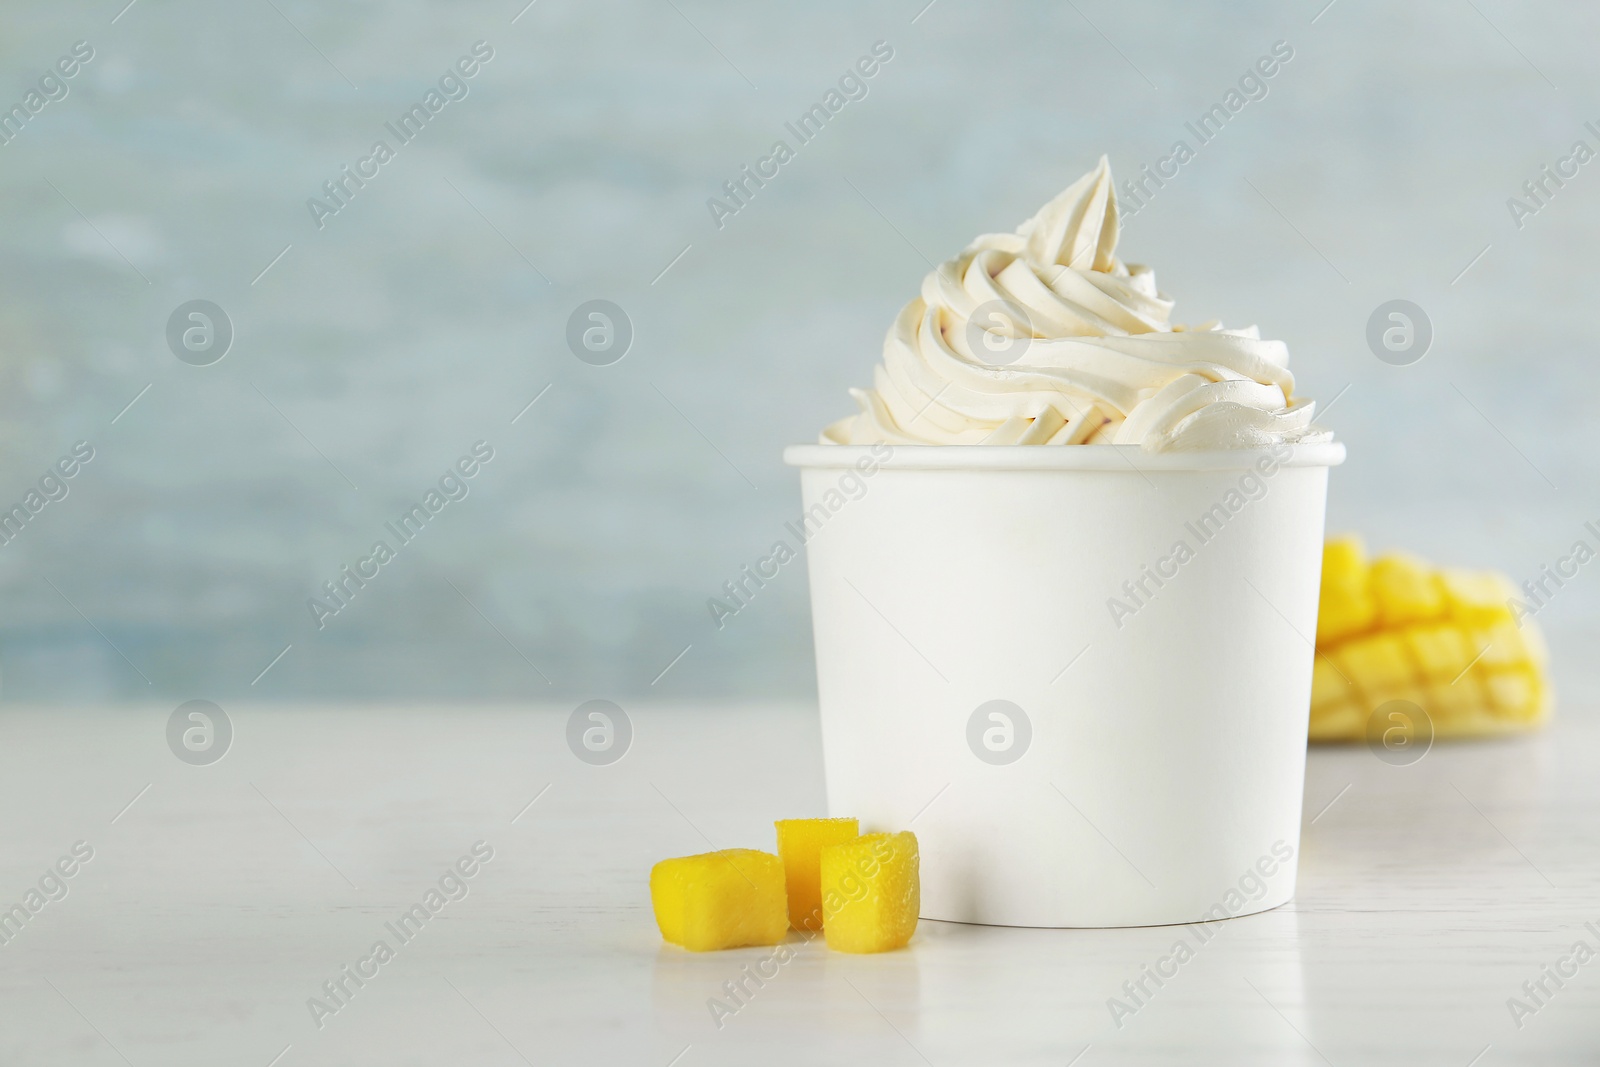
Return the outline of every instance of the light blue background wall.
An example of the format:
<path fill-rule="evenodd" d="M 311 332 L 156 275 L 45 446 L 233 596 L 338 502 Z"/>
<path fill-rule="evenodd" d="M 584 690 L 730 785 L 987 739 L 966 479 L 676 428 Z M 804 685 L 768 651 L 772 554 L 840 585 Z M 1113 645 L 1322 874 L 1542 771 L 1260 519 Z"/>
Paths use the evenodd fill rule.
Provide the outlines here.
<path fill-rule="evenodd" d="M 1252 323 L 1289 342 L 1305 390 L 1339 402 L 1329 417 L 1353 457 L 1333 478 L 1329 522 L 1440 558 L 1533 574 L 1598 518 L 1592 290 L 1600 219 L 1600 163 L 1591 164 L 1519 231 L 1505 201 L 1600 118 L 1592 6 L 1489 0 L 1264 4 L 977 3 L 962 1 L 792 4 L 540 0 L 513 22 L 522 3 L 199 2 L 11 4 L 0 39 L 0 101 L 10 104 L 79 39 L 96 57 L 0 154 L 6 216 L 0 296 L 0 502 L 11 503 L 80 438 L 97 456 L 0 556 L 0 652 L 8 698 L 463 697 L 804 694 L 812 688 L 804 571 L 792 566 L 719 633 L 704 600 L 767 548 L 798 509 L 796 480 L 778 453 L 849 409 L 845 388 L 867 381 L 886 325 L 928 267 L 979 232 L 1012 227 L 1106 151 L 1120 171 L 1153 161 L 1277 39 L 1296 56 L 1126 229 L 1124 258 L 1153 264 L 1181 319 Z M 426 531 L 320 632 L 305 602 L 480 438 L 496 457 Z M 895 55 L 857 100 L 720 231 L 705 202 L 880 39 Z M 481 38 L 495 50 L 463 100 L 450 104 L 320 231 L 304 203 Z M 1545 611 L 1564 695 L 1582 697 L 1600 602 L 1600 563 Z M 1396 296 L 1420 302 L 1438 331 L 1427 359 L 1403 369 L 1379 363 L 1363 340 L 1371 310 Z M 168 314 L 194 297 L 223 305 L 238 332 L 227 358 L 207 368 L 180 363 L 163 339 Z M 620 364 L 589 367 L 565 347 L 567 315 L 592 297 L 624 306 L 637 337 Z"/>

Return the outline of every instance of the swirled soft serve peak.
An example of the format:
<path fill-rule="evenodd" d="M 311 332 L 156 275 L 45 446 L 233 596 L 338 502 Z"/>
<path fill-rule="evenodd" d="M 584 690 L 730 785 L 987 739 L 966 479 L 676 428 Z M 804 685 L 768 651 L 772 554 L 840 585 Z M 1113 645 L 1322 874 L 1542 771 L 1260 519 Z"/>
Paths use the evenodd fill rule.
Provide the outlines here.
<path fill-rule="evenodd" d="M 1186 327 L 1169 322 L 1173 302 L 1159 292 L 1148 267 L 1124 264 L 1115 255 L 1119 232 L 1117 200 L 1107 159 L 1009 234 L 986 234 L 924 277 L 919 295 L 904 307 L 889 330 L 872 389 L 852 390 L 861 412 L 826 427 L 822 443 L 998 445 L 1126 444 L 1157 451 L 1249 448 L 1329 438 L 1311 422 L 1314 403 L 1295 396 L 1285 342 L 1260 338 L 1257 328 L 1225 329 L 1215 322 Z"/>

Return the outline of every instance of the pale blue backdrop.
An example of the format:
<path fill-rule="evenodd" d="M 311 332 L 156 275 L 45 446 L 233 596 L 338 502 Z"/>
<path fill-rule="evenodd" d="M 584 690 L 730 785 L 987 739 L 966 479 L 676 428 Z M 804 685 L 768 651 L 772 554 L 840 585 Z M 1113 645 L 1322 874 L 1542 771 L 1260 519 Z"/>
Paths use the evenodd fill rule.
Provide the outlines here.
<path fill-rule="evenodd" d="M 0 553 L 0 662 L 7 699 L 466 698 L 803 695 L 813 688 L 804 571 L 792 566 L 719 631 L 704 601 L 767 548 L 797 511 L 797 482 L 779 452 L 848 410 L 847 386 L 867 382 L 885 326 L 928 267 L 979 232 L 1013 226 L 1105 152 L 1123 173 L 1157 160 L 1279 40 L 1294 56 L 1126 227 L 1124 257 L 1153 264 L 1181 319 L 1252 323 L 1289 342 L 1305 390 L 1336 403 L 1328 418 L 1352 451 L 1331 485 L 1330 524 L 1443 559 L 1533 575 L 1598 519 L 1592 291 L 1600 217 L 1600 163 L 1583 167 L 1517 227 L 1506 202 L 1600 120 L 1594 7 L 1504 0 L 1299 3 L 722 3 L 705 0 L 365 3 L 99 1 L 9 4 L 0 41 L 0 106 L 23 108 L 0 151 L 6 219 L 0 299 L 0 505 L 10 508 L 81 440 L 95 453 Z M 320 630 L 306 605 L 481 441 L 494 455 Z M 1599 564 L 1542 612 L 1565 696 L 1591 695 Z M 1433 320 L 1433 349 L 1412 367 L 1380 363 L 1365 341 L 1372 309 L 1396 297 L 1416 301 Z M 624 359 L 606 367 L 579 361 L 565 339 L 573 309 L 598 298 L 622 307 L 635 335 Z M 196 298 L 220 305 L 235 331 L 226 357 L 206 367 L 179 361 L 166 338 L 173 310 Z M 808 144 L 785 131 L 881 40 L 893 54 Z M 706 201 L 782 137 L 796 154 L 719 229 Z M 404 145 L 387 129 L 481 41 L 493 57 L 448 82 L 422 132 Z M 319 229 L 306 203 L 347 165 L 371 175 Z M 93 58 L 55 67 L 82 40 Z M 381 137 L 394 158 L 363 163 Z"/>

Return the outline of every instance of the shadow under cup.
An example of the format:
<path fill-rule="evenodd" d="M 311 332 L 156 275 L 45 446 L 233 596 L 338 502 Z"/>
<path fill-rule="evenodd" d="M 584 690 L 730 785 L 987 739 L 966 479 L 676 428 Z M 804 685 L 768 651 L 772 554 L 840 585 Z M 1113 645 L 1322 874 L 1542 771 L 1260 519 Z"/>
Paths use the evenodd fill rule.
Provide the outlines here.
<path fill-rule="evenodd" d="M 923 918 L 1003 925 L 1085 927 L 1175 924 L 1263 911 L 1289 901 L 1294 891 L 1328 468 L 1344 461 L 1344 445 L 1331 442 L 1235 451 L 1149 454 L 1130 446 L 796 446 L 785 450 L 785 462 L 800 468 L 805 515 L 789 529 L 806 533 L 829 813 L 860 818 L 863 831 L 912 829 L 921 843 Z"/>

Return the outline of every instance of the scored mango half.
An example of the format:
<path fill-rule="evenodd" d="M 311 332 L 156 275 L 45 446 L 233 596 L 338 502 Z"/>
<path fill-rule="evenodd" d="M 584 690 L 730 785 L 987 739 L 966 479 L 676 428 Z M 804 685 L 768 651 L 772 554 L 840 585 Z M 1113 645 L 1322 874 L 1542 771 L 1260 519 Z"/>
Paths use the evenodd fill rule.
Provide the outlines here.
<path fill-rule="evenodd" d="M 1360 539 L 1350 536 L 1329 540 L 1325 546 L 1313 673 L 1309 737 L 1313 741 L 1353 741 L 1365 738 L 1370 715 L 1388 700 L 1408 700 L 1426 711 L 1435 737 L 1470 737 L 1534 729 L 1548 717 L 1552 701 L 1546 670 L 1549 657 L 1536 626 L 1512 609 L 1518 591 L 1502 574 L 1437 568 L 1405 553 L 1389 553 L 1369 562 Z"/>

